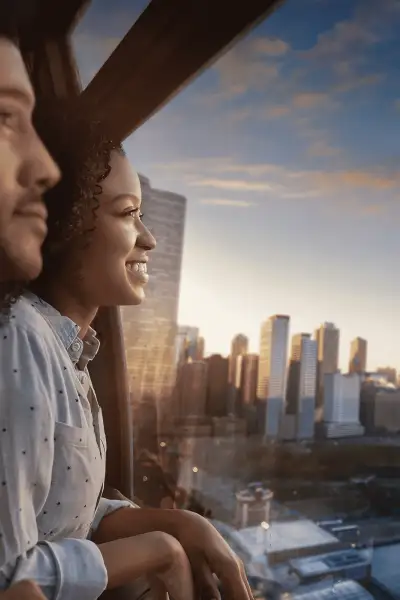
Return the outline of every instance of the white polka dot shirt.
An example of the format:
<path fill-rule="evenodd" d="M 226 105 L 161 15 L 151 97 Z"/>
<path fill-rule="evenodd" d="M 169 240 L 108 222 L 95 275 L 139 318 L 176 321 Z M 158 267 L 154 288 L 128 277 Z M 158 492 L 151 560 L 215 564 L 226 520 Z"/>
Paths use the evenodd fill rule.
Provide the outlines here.
<path fill-rule="evenodd" d="M 12 583 L 29 578 L 38 583 L 49 600 L 96 600 L 106 588 L 107 574 L 101 553 L 89 537 L 104 516 L 124 506 L 131 506 L 128 502 L 114 501 L 101 498 L 104 484 L 106 443 L 102 417 L 86 366 L 98 351 L 99 343 L 94 331 L 90 329 L 84 340 L 79 339 L 79 326 L 31 293 L 18 300 L 13 308 L 9 321 L 0 326 L 0 589 L 6 589 Z"/>

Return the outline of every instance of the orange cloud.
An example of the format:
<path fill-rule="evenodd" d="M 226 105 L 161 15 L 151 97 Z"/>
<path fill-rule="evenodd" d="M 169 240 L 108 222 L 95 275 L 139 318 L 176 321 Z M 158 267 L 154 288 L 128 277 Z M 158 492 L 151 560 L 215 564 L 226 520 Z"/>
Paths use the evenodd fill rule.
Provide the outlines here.
<path fill-rule="evenodd" d="M 218 198 L 214 199 L 207 199 L 201 200 L 202 204 L 218 206 L 222 206 L 240 208 L 246 208 L 254 205 L 255 203 L 253 202 L 241 200 L 225 199 L 221 199 Z"/>
<path fill-rule="evenodd" d="M 308 109 L 317 107 L 325 105 L 331 102 L 329 94 L 321 92 L 306 92 L 295 94 L 292 101 L 294 106 L 301 109 Z"/>

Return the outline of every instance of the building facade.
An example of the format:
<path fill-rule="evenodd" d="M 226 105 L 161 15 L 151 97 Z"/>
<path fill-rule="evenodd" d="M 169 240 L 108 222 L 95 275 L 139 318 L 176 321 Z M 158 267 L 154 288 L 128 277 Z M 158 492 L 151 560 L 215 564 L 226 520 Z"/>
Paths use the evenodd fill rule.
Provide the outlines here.
<path fill-rule="evenodd" d="M 285 315 L 274 315 L 261 325 L 260 347 L 257 389 L 257 395 L 260 411 L 260 416 L 263 420 L 263 435 L 268 439 L 276 439 L 279 434 L 280 421 L 284 412 L 286 392 L 286 380 L 287 352 L 289 328 L 289 317 Z"/>
<path fill-rule="evenodd" d="M 159 419 L 163 417 L 163 409 L 167 407 L 176 376 L 175 362 L 178 303 L 179 297 L 186 208 L 186 200 L 183 196 L 170 192 L 153 189 L 148 179 L 141 175 L 142 201 L 145 223 L 157 239 L 157 246 L 151 253 L 149 264 L 150 279 L 146 289 L 146 300 L 141 306 L 122 307 L 122 319 L 124 332 L 128 373 L 130 384 L 134 423 L 136 422 L 135 412 L 143 402 L 155 405 Z"/>
<path fill-rule="evenodd" d="M 315 332 L 315 339 L 317 342 L 317 355 L 318 359 L 317 372 L 317 406 L 322 409 L 324 404 L 324 387 L 325 375 L 337 372 L 338 370 L 339 356 L 339 330 L 331 323 L 324 323 Z"/>
<path fill-rule="evenodd" d="M 314 423 L 315 417 L 316 395 L 317 357 L 317 342 L 311 339 L 311 334 L 302 333 L 293 336 L 292 341 L 291 354 L 288 373 L 287 394 L 287 413 L 290 415 L 295 415 L 295 434 L 297 439 L 310 439 L 314 437 Z"/>
<path fill-rule="evenodd" d="M 324 391 L 325 395 L 323 416 L 325 433 L 326 437 L 341 437 L 363 435 L 364 429 L 360 423 L 360 405 L 361 379 L 358 374 L 344 374 L 338 372 L 334 373 L 329 373 L 325 375 Z"/>
<path fill-rule="evenodd" d="M 367 342 L 364 338 L 356 337 L 351 343 L 350 351 L 349 372 L 352 373 L 365 373 L 367 364 Z"/>

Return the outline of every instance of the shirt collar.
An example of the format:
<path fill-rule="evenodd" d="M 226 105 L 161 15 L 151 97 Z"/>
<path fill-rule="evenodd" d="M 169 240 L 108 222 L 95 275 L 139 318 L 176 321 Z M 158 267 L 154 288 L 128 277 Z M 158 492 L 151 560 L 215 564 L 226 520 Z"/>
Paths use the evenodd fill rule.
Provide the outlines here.
<path fill-rule="evenodd" d="M 31 292 L 28 292 L 23 295 L 32 305 L 48 322 L 60 339 L 67 351 L 73 363 L 78 364 L 80 368 L 84 369 L 87 365 L 96 355 L 99 349 L 100 343 L 97 337 L 96 331 L 90 326 L 83 340 L 79 338 L 80 327 L 68 317 L 62 315 L 52 306 Z"/>

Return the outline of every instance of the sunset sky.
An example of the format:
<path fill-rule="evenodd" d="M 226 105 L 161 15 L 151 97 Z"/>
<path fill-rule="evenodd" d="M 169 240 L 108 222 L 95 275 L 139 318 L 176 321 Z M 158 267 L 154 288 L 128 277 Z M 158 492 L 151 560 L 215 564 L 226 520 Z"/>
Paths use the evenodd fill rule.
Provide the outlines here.
<path fill-rule="evenodd" d="M 243 39 L 125 142 L 133 166 L 150 178 L 153 186 L 185 194 L 188 204 L 179 317 L 180 323 L 200 326 L 208 352 L 228 352 L 231 337 L 241 331 L 250 337 L 253 351 L 258 349 L 260 322 L 277 312 L 291 315 L 291 333 L 314 330 L 322 321 L 333 321 L 341 330 L 341 366 L 347 368 L 350 340 L 358 335 L 369 340 L 368 368 L 389 364 L 400 369 L 400 127 L 400 0 L 290 0 Z M 84 84 L 88 82 L 148 3 L 134 0 L 95 0 L 73 37 Z"/>

